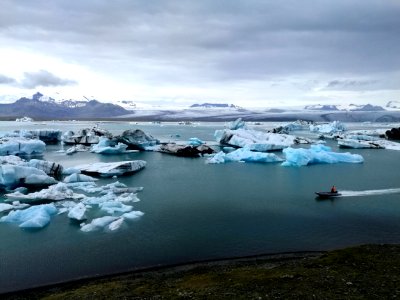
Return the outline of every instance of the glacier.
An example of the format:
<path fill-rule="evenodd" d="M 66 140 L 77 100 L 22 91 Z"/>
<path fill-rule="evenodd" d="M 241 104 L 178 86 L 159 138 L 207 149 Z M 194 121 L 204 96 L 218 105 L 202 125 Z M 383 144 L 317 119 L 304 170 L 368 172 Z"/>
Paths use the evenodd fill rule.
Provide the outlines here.
<path fill-rule="evenodd" d="M 316 145 L 311 145 L 310 149 L 299 148 L 297 149 L 289 147 L 283 150 L 284 155 L 285 153 L 286 160 L 282 164 L 282 166 L 303 166 L 311 164 L 319 164 L 324 163 L 328 164 L 339 163 L 362 163 L 364 160 L 362 156 L 357 154 L 345 153 L 340 153 L 332 152 L 331 148 L 320 144 Z"/>

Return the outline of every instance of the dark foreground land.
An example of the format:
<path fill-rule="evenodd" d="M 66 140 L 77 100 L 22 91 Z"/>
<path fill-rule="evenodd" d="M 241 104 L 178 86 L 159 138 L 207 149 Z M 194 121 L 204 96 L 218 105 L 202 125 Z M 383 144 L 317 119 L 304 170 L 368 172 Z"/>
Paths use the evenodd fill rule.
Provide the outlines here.
<path fill-rule="evenodd" d="M 366 245 L 357 247 L 318 253 L 306 253 L 274 255 L 194 264 L 156 270 L 81 281 L 31 290 L 18 293 L 0 296 L 3 299 L 166 299 L 385 299 L 400 298 L 400 245 Z"/>

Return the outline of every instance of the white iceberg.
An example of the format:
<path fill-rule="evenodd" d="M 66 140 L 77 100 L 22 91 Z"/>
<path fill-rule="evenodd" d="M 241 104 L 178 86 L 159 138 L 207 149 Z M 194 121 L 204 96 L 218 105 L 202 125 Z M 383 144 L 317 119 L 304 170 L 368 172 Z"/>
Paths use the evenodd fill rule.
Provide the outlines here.
<path fill-rule="evenodd" d="M 330 147 L 329 147 L 320 144 L 316 145 L 311 145 L 310 149 L 298 148 L 299 149 L 291 148 L 292 147 L 282 150 L 286 157 L 286 161 L 282 163 L 282 166 L 302 166 L 310 164 L 316 164 L 325 163 L 329 164 L 338 163 L 361 163 L 364 161 L 362 156 L 357 154 L 345 153 L 340 153 L 332 152 Z"/>
<path fill-rule="evenodd" d="M 12 165 L 20 165 L 22 166 L 27 165 L 27 162 L 19 157 L 14 155 L 10 155 L 6 156 L 0 156 L 0 165 L 7 165 L 5 164 Z"/>
<path fill-rule="evenodd" d="M 120 202 L 113 200 L 115 201 L 107 201 L 99 204 L 99 208 L 109 214 L 120 213 L 125 213 L 130 211 L 134 208 L 132 206 L 126 205 Z"/>
<path fill-rule="evenodd" d="M 46 204 L 42 205 L 32 206 L 26 209 L 22 210 L 12 211 L 7 215 L 0 218 L 0 222 L 14 223 L 19 224 L 19 227 L 24 228 L 42 228 L 46 226 L 51 220 L 51 216 L 57 213 L 57 210 L 54 204 Z"/>
<path fill-rule="evenodd" d="M 322 124 L 318 125 L 312 124 L 310 126 L 310 131 L 312 132 L 316 132 L 328 134 L 334 134 L 332 133 L 342 132 L 346 130 L 345 125 L 338 121 L 334 121 L 328 124 Z"/>
<path fill-rule="evenodd" d="M 294 144 L 295 142 L 295 136 L 290 135 L 282 134 L 269 133 L 255 130 L 240 128 L 241 129 L 233 130 L 226 129 L 224 130 L 216 130 L 214 135 L 217 141 L 223 145 L 226 145 L 236 147 L 247 147 L 251 150 L 260 151 L 264 152 L 267 151 L 277 150 L 281 150 Z"/>
<path fill-rule="evenodd" d="M 104 177 L 120 176 L 120 175 L 132 173 L 139 171 L 146 166 L 146 162 L 141 160 L 136 160 L 132 161 L 123 161 L 108 163 L 97 163 L 87 164 L 74 167 L 78 169 L 83 173 L 92 174 L 97 174 Z"/>
<path fill-rule="evenodd" d="M 43 141 L 37 140 L 33 140 L 22 138 L 0 138 L 0 156 L 9 155 L 24 155 L 41 154 L 45 151 L 46 145 Z"/>
<path fill-rule="evenodd" d="M 208 160 L 208 163 L 214 163 L 214 164 L 237 161 L 236 162 L 242 161 L 240 162 L 257 162 L 262 163 L 279 162 L 283 161 L 283 159 L 272 153 L 253 152 L 247 148 L 241 148 L 226 154 L 222 151 L 218 153 L 213 157 Z"/>
<path fill-rule="evenodd" d="M 90 148 L 87 146 L 85 146 L 81 144 L 76 144 L 78 145 L 75 145 L 69 148 L 64 152 L 68 155 L 69 155 L 79 152 L 84 152 L 89 151 Z"/>
<path fill-rule="evenodd" d="M 74 193 L 71 189 L 69 189 L 65 183 L 60 183 L 50 186 L 49 188 L 41 190 L 42 191 L 26 194 L 26 195 L 19 192 L 10 193 L 5 195 L 8 199 L 12 200 L 16 200 L 31 203 L 29 202 L 42 201 L 50 201 L 73 200 L 78 200 L 86 197 L 83 195 Z"/>
<path fill-rule="evenodd" d="M 127 219 L 135 219 L 140 217 L 144 215 L 144 213 L 140 211 L 130 211 L 132 212 L 125 213 L 121 216 Z"/>
<path fill-rule="evenodd" d="M 243 118 L 239 118 L 234 121 L 233 121 L 228 124 L 228 128 L 231 130 L 236 130 L 242 128 L 246 129 L 247 128 L 246 123 L 241 119 Z"/>
<path fill-rule="evenodd" d="M 118 229 L 122 226 L 124 219 L 123 217 L 120 218 L 114 221 L 108 225 L 108 229 L 111 231 L 114 231 Z"/>
<path fill-rule="evenodd" d="M 86 214 L 85 216 L 86 210 L 86 208 L 84 204 L 83 203 L 79 203 L 77 204 L 69 210 L 68 217 L 72 219 L 74 219 L 78 221 L 82 221 L 82 220 L 86 219 Z"/>
<path fill-rule="evenodd" d="M 87 175 L 76 173 L 74 173 L 64 178 L 63 182 L 66 183 L 83 182 L 93 182 L 99 180 L 97 179 Z"/>
<path fill-rule="evenodd" d="M 97 218 L 92 220 L 91 223 L 85 224 L 81 227 L 81 231 L 88 232 L 100 229 L 104 229 L 106 226 L 120 218 L 121 217 L 105 216 L 103 217 Z"/>

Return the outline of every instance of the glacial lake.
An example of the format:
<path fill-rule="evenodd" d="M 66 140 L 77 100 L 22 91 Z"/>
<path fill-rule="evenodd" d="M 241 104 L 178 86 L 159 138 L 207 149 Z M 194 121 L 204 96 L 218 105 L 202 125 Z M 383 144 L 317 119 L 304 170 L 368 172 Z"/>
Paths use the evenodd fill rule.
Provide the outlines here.
<path fill-rule="evenodd" d="M 155 152 L 145 152 L 116 155 L 102 155 L 86 152 L 77 153 L 70 156 L 55 151 L 62 149 L 63 145 L 48 145 L 43 159 L 61 163 L 65 168 L 84 163 L 139 159 L 147 162 L 146 168 L 134 175 L 98 180 L 99 185 L 119 181 L 131 187 L 145 187 L 138 195 L 141 201 L 133 204 L 135 209 L 145 213 L 142 217 L 126 223 L 116 232 L 95 231 L 86 233 L 79 230 L 79 225 L 70 221 L 65 214 L 54 216 L 48 226 L 40 230 L 23 230 L 14 224 L 0 223 L 0 293 L 41 285 L 156 266 L 203 260 L 271 253 L 331 249 L 367 243 L 400 243 L 400 193 L 389 193 L 388 189 L 400 189 L 400 151 L 365 149 L 339 149 L 336 142 L 328 141 L 327 145 L 332 147 L 333 151 L 358 153 L 366 160 L 361 164 L 314 165 L 302 167 L 283 167 L 278 163 L 261 164 L 247 163 L 206 164 L 206 158 L 183 158 Z M 115 134 L 127 129 L 140 129 L 162 140 L 186 140 L 194 136 L 207 141 L 213 141 L 214 130 L 224 128 L 223 123 L 203 123 L 195 125 L 110 123 L 98 124 Z M 64 131 L 94 126 L 94 122 L 32 123 L 0 122 L 0 132 L 22 129 L 60 129 Z M 315 199 L 314 191 L 328 190 L 333 183 L 348 196 L 322 201 Z M 349 129 L 391 128 L 394 124 L 347 124 Z M 263 123 L 258 129 L 272 128 L 278 123 Z M 293 132 L 294 135 L 310 136 L 309 132 Z"/>

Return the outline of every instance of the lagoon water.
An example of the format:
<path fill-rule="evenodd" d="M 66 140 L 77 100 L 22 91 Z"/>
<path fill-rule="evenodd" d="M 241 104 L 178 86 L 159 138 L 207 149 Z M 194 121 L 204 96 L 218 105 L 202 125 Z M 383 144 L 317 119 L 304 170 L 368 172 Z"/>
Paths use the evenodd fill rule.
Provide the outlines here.
<path fill-rule="evenodd" d="M 71 156 L 56 152 L 62 145 L 49 145 L 43 159 L 59 162 L 66 167 L 92 162 L 142 159 L 147 161 L 147 168 L 136 174 L 117 179 L 131 187 L 144 186 L 144 191 L 138 194 L 141 201 L 134 204 L 134 209 L 142 211 L 146 214 L 135 221 L 127 222 L 117 232 L 81 232 L 77 224 L 71 223 L 65 215 L 54 216 L 50 225 L 40 230 L 22 230 L 14 224 L 0 223 L 0 293 L 35 286 L 104 274 L 108 274 L 140 268 L 200 260 L 292 251 L 323 250 L 367 243 L 400 243 L 400 152 L 387 150 L 339 150 L 334 142 L 327 142 L 335 151 L 348 152 L 361 154 L 366 161 L 362 164 L 315 165 L 297 168 L 283 167 L 278 164 L 229 163 L 221 165 L 205 164 L 206 158 L 182 158 L 159 153 L 146 152 L 117 155 L 101 155 L 90 153 L 77 153 Z M 163 140 L 186 140 L 191 137 L 212 141 L 214 130 L 222 128 L 223 124 L 211 123 L 194 126 L 170 124 L 160 126 L 155 124 L 104 123 L 99 125 L 116 133 L 129 129 L 139 128 L 152 135 Z M 94 123 L 60 123 L 32 125 L 12 122 L 0 122 L 0 131 L 28 128 L 76 129 L 94 125 Z M 317 201 L 313 192 L 328 189 L 334 183 L 346 196 L 332 200 Z M 350 124 L 349 127 L 391 127 L 384 124 Z M 111 183 L 116 179 L 100 179 L 99 184 Z M 272 128 L 275 124 L 265 122 L 264 127 Z M 179 138 L 170 136 L 180 134 Z"/>

